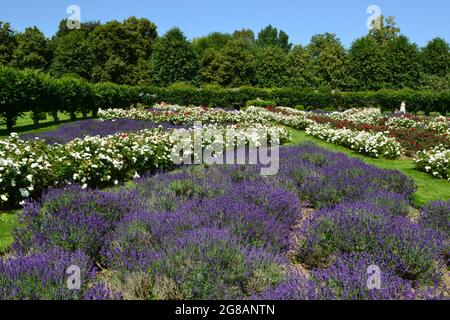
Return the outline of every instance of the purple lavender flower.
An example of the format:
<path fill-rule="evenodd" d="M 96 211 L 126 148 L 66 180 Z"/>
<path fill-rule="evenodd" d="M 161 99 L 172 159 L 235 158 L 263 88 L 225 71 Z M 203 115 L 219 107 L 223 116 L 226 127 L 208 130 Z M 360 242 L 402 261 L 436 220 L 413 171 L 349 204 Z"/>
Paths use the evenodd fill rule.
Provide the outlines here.
<path fill-rule="evenodd" d="M 298 147 L 282 148 L 280 152 L 280 171 L 277 177 L 283 185 L 297 190 L 302 200 L 307 201 L 314 207 L 324 207 L 333 206 L 343 202 L 356 201 L 367 198 L 372 194 L 381 191 L 393 192 L 408 200 L 415 191 L 414 181 L 397 171 L 379 169 L 368 165 L 359 160 L 350 158 L 343 154 L 329 152 L 309 144 Z"/>
<path fill-rule="evenodd" d="M 63 189 L 50 189 L 43 197 L 41 203 L 31 201 L 27 203 L 19 217 L 20 225 L 14 233 L 14 249 L 20 253 L 26 253 L 32 250 L 39 250 L 57 247 L 70 251 L 82 250 L 94 259 L 98 259 L 99 252 L 103 244 L 106 234 L 112 230 L 117 222 L 127 213 L 135 210 L 141 206 L 140 198 L 137 192 L 103 192 L 96 190 L 84 190 L 79 186 L 70 186 Z"/>
<path fill-rule="evenodd" d="M 171 299 L 174 292 L 179 292 L 179 298 L 190 299 L 242 299 L 260 293 L 282 281 L 284 259 L 271 253 L 270 250 L 257 249 L 241 245 L 238 239 L 232 236 L 226 229 L 206 228 L 186 232 L 181 238 L 176 241 L 174 246 L 167 249 L 164 256 L 155 265 L 153 275 L 170 279 L 172 284 L 176 284 L 176 290 L 167 296 L 159 297 Z"/>
<path fill-rule="evenodd" d="M 96 301 L 105 300 L 123 300 L 123 294 L 121 293 L 115 292 L 110 289 L 103 283 L 100 282 L 95 284 L 84 292 L 83 300 L 98 300 Z"/>
<path fill-rule="evenodd" d="M 399 172 L 374 168 L 360 161 L 307 144 L 299 147 L 280 148 L 280 173 L 271 179 L 259 176 L 260 166 L 236 165 L 232 166 L 180 167 L 177 171 L 145 176 L 129 187 L 114 191 L 84 190 L 78 186 L 49 190 L 40 201 L 29 201 L 20 216 L 20 226 L 15 232 L 15 260 L 0 260 L 0 283 L 6 283 L 0 289 L 1 298 L 114 299 L 128 298 L 149 299 L 383 299 L 441 298 L 442 272 L 445 267 L 443 256 L 448 252 L 448 233 L 446 229 L 448 203 L 431 204 L 423 209 L 420 224 L 415 224 L 405 218 L 415 183 Z M 62 264 L 53 265 L 54 261 L 74 261 L 86 266 L 86 286 L 74 296 L 60 288 Z M 382 290 L 370 292 L 365 285 L 368 264 L 377 264 L 382 271 Z M 296 261 L 307 267 L 308 276 L 295 270 L 285 257 L 293 248 Z M 92 268 L 93 261 L 108 270 L 98 282 Z M 306 218 L 302 215 L 312 208 L 319 209 Z"/>
<path fill-rule="evenodd" d="M 0 260 L 0 300 L 50 300 L 83 299 L 84 294 L 94 280 L 95 272 L 89 258 L 84 254 L 78 251 L 71 253 L 65 252 L 59 249 L 55 249 L 42 253 L 37 253 L 20 257 Z M 68 268 L 73 265 L 79 267 L 81 272 L 80 277 L 80 282 L 81 286 L 79 290 L 70 290 L 67 283 L 69 275 L 66 272 Z"/>
<path fill-rule="evenodd" d="M 450 200 L 448 201 L 442 201 L 432 202 L 427 205 L 421 209 L 421 214 L 419 223 L 425 227 L 432 228 L 445 234 L 450 238 Z"/>
<path fill-rule="evenodd" d="M 300 240 L 296 243 L 297 247 L 297 258 L 307 265 L 315 267 L 328 265 L 335 254 L 344 253 L 367 253 L 371 254 L 378 253 L 390 261 L 391 268 L 399 276 L 404 279 L 413 280 L 423 283 L 437 283 L 441 280 L 442 258 L 445 251 L 445 243 L 443 237 L 432 230 L 423 228 L 410 222 L 407 218 L 400 216 L 393 217 L 387 208 L 363 203 L 343 204 L 333 209 L 324 209 L 319 211 L 306 221 L 297 233 Z"/>
<path fill-rule="evenodd" d="M 421 209 L 421 213 L 419 221 L 419 224 L 425 228 L 430 228 L 442 234 L 445 239 L 446 244 L 445 255 L 447 266 L 450 266 L 450 201 L 439 201 L 435 202 L 431 202 L 427 205 Z"/>
<path fill-rule="evenodd" d="M 316 298 L 315 288 L 315 284 L 306 277 L 306 275 L 299 271 L 295 270 L 289 270 L 284 279 L 281 283 L 268 289 L 260 294 L 251 297 L 252 300 L 311 300 Z"/>
<path fill-rule="evenodd" d="M 138 211 L 127 215 L 116 225 L 115 230 L 109 234 L 101 251 L 101 260 L 103 265 L 110 269 L 124 272 L 145 271 L 158 257 L 158 250 L 160 250 L 163 239 L 158 236 L 165 236 L 155 231 L 161 227 L 160 224 L 165 222 L 165 214 L 150 213 L 146 211 Z"/>
<path fill-rule="evenodd" d="M 161 127 L 165 130 L 175 128 L 188 127 L 186 126 L 180 126 L 164 123 L 156 123 L 148 121 L 133 120 L 127 119 L 120 119 L 112 121 L 101 121 L 89 119 L 85 121 L 80 121 L 62 125 L 62 126 L 55 130 L 36 134 L 25 134 L 20 137 L 25 140 L 32 140 L 36 138 L 43 140 L 48 144 L 63 144 L 78 138 L 83 138 L 87 136 L 102 136 L 102 137 L 118 133 L 131 132 L 136 132 L 145 129 L 153 129 Z"/>
<path fill-rule="evenodd" d="M 392 272 L 388 262 L 384 261 L 385 258 L 363 253 L 359 255 L 349 254 L 342 254 L 330 267 L 317 269 L 313 270 L 311 276 L 312 281 L 315 287 L 314 294 L 310 296 L 315 300 L 393 300 L 414 299 L 416 295 L 411 281 L 402 279 Z M 379 276 L 379 283 L 380 287 L 369 286 L 367 282 L 371 276 Z M 381 274 L 370 274 L 369 266 L 377 266 Z"/>
<path fill-rule="evenodd" d="M 204 201 L 194 208 L 188 210 L 196 212 L 212 225 L 223 228 L 229 228 L 233 233 L 241 238 L 246 243 L 259 247 L 269 246 L 275 250 L 283 251 L 287 250 L 292 227 L 301 215 L 301 205 L 295 195 L 289 191 L 277 188 L 261 182 L 253 182 L 249 182 L 236 184 L 233 190 L 227 194 L 208 201 Z"/>
<path fill-rule="evenodd" d="M 395 216 L 396 215 L 405 216 L 409 213 L 410 205 L 409 200 L 403 195 L 396 193 L 384 190 L 378 190 L 378 191 L 371 193 L 365 195 L 362 201 L 365 203 L 385 208 L 390 213 Z"/>

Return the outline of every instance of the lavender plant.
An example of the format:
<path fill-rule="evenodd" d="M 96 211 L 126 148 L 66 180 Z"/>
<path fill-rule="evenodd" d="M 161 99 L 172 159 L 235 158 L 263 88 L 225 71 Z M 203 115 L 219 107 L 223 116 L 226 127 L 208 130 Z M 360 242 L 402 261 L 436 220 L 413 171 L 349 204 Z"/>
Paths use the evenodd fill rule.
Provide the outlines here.
<path fill-rule="evenodd" d="M 421 213 L 420 220 L 420 224 L 426 227 L 432 228 L 445 234 L 450 238 L 450 200 L 448 201 L 444 201 L 432 202 L 422 208 Z"/>
<path fill-rule="evenodd" d="M 119 119 L 112 121 L 101 121 L 89 119 L 85 121 L 81 121 L 65 124 L 55 130 L 51 131 L 34 134 L 25 134 L 21 136 L 22 139 L 27 140 L 32 140 L 37 138 L 44 141 L 48 144 L 63 144 L 78 138 L 82 139 L 87 136 L 99 136 L 103 137 L 119 133 L 136 132 L 146 129 L 153 129 L 158 128 L 169 129 L 180 128 L 189 126 L 178 126 L 165 123 L 156 123 L 148 121 L 133 120 L 127 119 Z"/>
<path fill-rule="evenodd" d="M 329 267 L 316 269 L 312 271 L 311 279 L 314 284 L 315 289 L 312 295 L 315 300 L 395 300 L 414 299 L 416 295 L 411 281 L 402 279 L 390 269 L 389 262 L 385 261 L 385 257 L 363 253 L 358 255 L 352 254 L 344 254 L 338 257 L 336 261 Z M 380 269 L 380 288 L 368 287 L 368 267 L 377 265 Z"/>
<path fill-rule="evenodd" d="M 187 232 L 175 242 L 173 247 L 168 247 L 161 259 L 157 260 L 149 271 L 154 282 L 153 292 L 150 297 L 160 299 L 242 299 L 261 292 L 274 285 L 278 284 L 283 278 L 283 258 L 271 254 L 269 250 L 256 249 L 242 245 L 224 229 L 206 228 Z"/>
<path fill-rule="evenodd" d="M 299 147 L 280 148 L 280 174 L 269 178 L 260 176 L 260 165 L 198 166 L 180 167 L 176 171 L 145 175 L 127 186 L 109 191 L 91 190 L 76 186 L 48 190 L 40 200 L 28 201 L 20 215 L 20 225 L 15 232 L 14 259 L 0 260 L 0 298 L 13 299 L 288 299 L 433 299 L 442 297 L 443 286 L 442 275 L 445 271 L 444 257 L 448 252 L 448 202 L 438 202 L 425 207 L 417 224 L 406 218 L 415 183 L 399 172 L 373 168 L 360 161 L 307 144 Z M 77 293 L 61 290 L 62 272 L 66 262 L 79 262 L 86 272 L 84 287 Z M 382 271 L 382 289 L 376 292 L 365 288 L 367 264 L 378 264 Z M 296 269 L 291 263 L 302 263 L 307 269 L 305 274 Z M 102 274 L 95 274 L 94 263 L 104 268 Z"/>
<path fill-rule="evenodd" d="M 445 239 L 446 246 L 445 255 L 447 266 L 450 266 L 450 201 L 439 201 L 435 202 L 432 202 L 422 208 L 419 221 L 419 224 L 424 227 L 433 229 L 440 233 Z"/>
<path fill-rule="evenodd" d="M 415 189 L 414 181 L 398 171 L 383 170 L 368 165 L 359 160 L 350 158 L 343 154 L 329 152 L 310 144 L 299 147 L 283 148 L 280 154 L 280 168 L 279 179 L 282 185 L 289 186 L 298 191 L 301 199 L 308 202 L 315 207 L 327 207 L 350 201 L 358 201 L 369 197 L 374 193 L 381 191 L 392 192 L 404 197 L 408 202 Z"/>
<path fill-rule="evenodd" d="M 297 256 L 298 260 L 312 267 L 323 267 L 333 262 L 333 257 L 340 253 L 373 254 L 378 253 L 384 257 L 390 262 L 390 267 L 401 278 L 429 284 L 441 281 L 442 257 L 445 251 L 445 243 L 443 237 L 432 230 L 423 228 L 418 225 L 412 223 L 406 218 L 399 216 L 393 217 L 386 208 L 362 203 L 354 204 L 342 204 L 333 209 L 324 209 L 319 211 L 306 221 L 297 233 L 299 238 Z"/>
<path fill-rule="evenodd" d="M 93 298 L 91 286 L 95 283 L 95 272 L 93 265 L 88 256 L 79 251 L 71 253 L 65 252 L 59 249 L 54 249 L 46 252 L 0 260 L 0 300 L 76 300 Z M 72 265 L 76 266 L 80 268 L 80 289 L 70 289 L 67 284 L 68 278 L 66 271 Z M 105 287 L 96 283 L 97 289 L 95 294 L 96 298 L 105 299 L 113 295 Z"/>
<path fill-rule="evenodd" d="M 95 260 L 99 258 L 99 252 L 104 243 L 105 235 L 113 229 L 118 220 L 128 213 L 140 207 L 140 198 L 136 192 L 103 192 L 96 190 L 85 190 L 78 186 L 69 186 L 63 189 L 51 189 L 45 194 L 40 202 L 32 201 L 27 203 L 19 217 L 20 226 L 14 231 L 14 248 L 17 252 L 24 253 L 58 247 L 71 252 L 81 250 Z"/>

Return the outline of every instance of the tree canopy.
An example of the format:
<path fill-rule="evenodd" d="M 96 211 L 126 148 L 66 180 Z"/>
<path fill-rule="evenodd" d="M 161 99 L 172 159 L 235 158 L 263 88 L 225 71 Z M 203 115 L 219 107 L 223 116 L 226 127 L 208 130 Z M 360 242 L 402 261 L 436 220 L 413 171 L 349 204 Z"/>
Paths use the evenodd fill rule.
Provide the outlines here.
<path fill-rule="evenodd" d="M 157 36 L 156 25 L 146 19 L 139 19 L 132 17 L 120 23 L 116 21 L 112 21 L 97 27 L 89 34 L 89 48 L 93 57 L 92 79 L 97 82 L 111 82 L 127 84 L 135 84 L 138 82 L 135 75 L 144 63 L 150 59 L 153 45 Z"/>
<path fill-rule="evenodd" d="M 212 49 L 207 51 L 201 63 L 200 75 L 203 83 L 212 83 L 224 86 L 235 87 L 252 84 L 253 80 L 253 62 L 254 56 L 251 50 L 243 40 L 231 40 L 221 51 Z"/>
<path fill-rule="evenodd" d="M 16 46 L 16 40 L 14 32 L 11 28 L 9 23 L 4 23 L 0 20 L 0 65 L 8 64 L 11 62 L 13 53 Z"/>
<path fill-rule="evenodd" d="M 428 43 L 421 53 L 421 58 L 423 66 L 425 73 L 432 75 L 444 77 L 448 75 L 450 67 L 450 45 L 441 38 L 435 38 L 428 42 Z"/>
<path fill-rule="evenodd" d="M 196 56 L 192 48 L 192 44 L 188 42 L 182 31 L 178 28 L 172 28 L 165 35 L 156 41 L 150 63 L 151 74 L 153 82 L 161 86 L 167 86 L 176 82 L 192 81 L 196 75 L 198 66 Z"/>
<path fill-rule="evenodd" d="M 292 48 L 292 44 L 289 41 L 289 36 L 283 30 L 277 31 L 279 30 L 271 25 L 269 25 L 262 29 L 259 33 L 256 42 L 257 45 L 262 48 L 270 46 L 278 47 L 287 52 Z"/>
<path fill-rule="evenodd" d="M 262 87 L 283 87 L 287 85 L 288 79 L 288 54 L 282 49 L 275 46 L 267 46 L 257 51 L 255 59 L 255 82 Z"/>
<path fill-rule="evenodd" d="M 31 28 L 26 28 L 24 32 L 16 35 L 17 46 L 14 48 L 12 59 L 12 65 L 20 69 L 28 68 L 44 70 L 47 70 L 50 64 L 52 56 L 52 53 L 49 46 L 49 41 L 41 31 L 36 26 Z"/>
<path fill-rule="evenodd" d="M 356 89 L 363 90 L 377 90 L 385 87 L 387 74 L 387 62 L 384 48 L 380 46 L 374 38 L 370 36 L 365 36 L 354 41 L 349 51 L 349 73 L 356 83 Z"/>
<path fill-rule="evenodd" d="M 109 82 L 117 84 L 167 86 L 180 82 L 196 86 L 211 84 L 232 87 L 247 85 L 262 87 L 273 87 L 286 86 L 314 88 L 324 87 L 342 90 L 367 90 L 413 88 L 424 88 L 436 90 L 449 90 L 450 46 L 443 38 L 433 38 L 421 49 L 402 34 L 393 17 L 381 16 L 373 21 L 373 26 L 367 34 L 355 40 L 349 48 L 345 48 L 338 37 L 332 33 L 315 34 L 307 44 L 294 46 L 286 32 L 271 25 L 264 27 L 255 35 L 254 30 L 243 28 L 230 33 L 214 32 L 189 40 L 179 28 L 173 28 L 159 37 L 156 25 L 147 19 L 131 17 L 123 21 L 111 21 L 104 23 L 97 21 L 82 22 L 80 29 L 70 29 L 67 25 L 67 20 L 62 20 L 55 35 L 50 40 L 36 27 L 27 28 L 22 32 L 15 32 L 8 23 L 0 21 L 0 65 L 23 69 L 30 69 L 43 71 L 55 77 L 76 76 L 93 83 Z"/>

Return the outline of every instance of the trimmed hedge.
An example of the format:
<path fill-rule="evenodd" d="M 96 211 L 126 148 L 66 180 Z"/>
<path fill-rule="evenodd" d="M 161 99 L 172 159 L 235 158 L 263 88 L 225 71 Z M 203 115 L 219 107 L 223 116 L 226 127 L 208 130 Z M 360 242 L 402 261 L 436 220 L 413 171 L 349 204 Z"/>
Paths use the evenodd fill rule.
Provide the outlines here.
<path fill-rule="evenodd" d="M 246 106 L 248 107 L 252 106 L 259 107 L 273 107 L 277 106 L 277 102 L 273 101 L 259 100 L 250 100 L 246 102 Z"/>
<path fill-rule="evenodd" d="M 370 106 L 380 107 L 384 111 L 394 111 L 395 109 L 399 109 L 401 101 L 406 101 L 408 112 L 426 112 L 424 113 L 438 112 L 444 115 L 450 111 L 450 90 L 440 92 L 430 91 L 418 91 L 408 90 L 382 90 L 375 92 L 356 92 L 340 93 L 340 104 L 346 109 L 355 107 Z"/>
<path fill-rule="evenodd" d="M 12 131 L 18 117 L 27 112 L 32 112 L 35 126 L 39 123 L 42 113 L 52 113 L 55 122 L 58 122 L 58 111 L 69 113 L 72 119 L 76 119 L 76 113 L 81 113 L 85 118 L 90 111 L 95 116 L 99 108 L 111 108 L 116 107 L 125 108 L 142 101 L 139 97 L 139 88 L 137 88 L 109 83 L 91 84 L 81 77 L 68 75 L 58 79 L 51 78 L 45 73 L 35 70 L 25 70 L 21 71 L 8 67 L 0 67 L 0 118 L 4 119 L 8 132 Z"/>
<path fill-rule="evenodd" d="M 311 109 L 345 109 L 365 107 L 379 107 L 384 111 L 393 111 L 400 108 L 401 101 L 406 101 L 408 112 L 438 112 L 445 114 L 450 111 L 450 91 L 435 92 L 431 91 L 396 90 L 383 90 L 375 92 L 338 92 L 291 88 L 279 88 L 267 89 L 248 87 L 243 87 L 238 89 L 216 88 L 212 89 L 182 88 L 164 88 L 142 87 L 140 92 L 145 92 L 146 99 L 145 103 L 165 102 L 182 105 L 208 105 L 212 107 L 228 107 L 233 106 L 237 108 L 244 107 L 249 100 L 261 99 L 267 101 L 274 101 L 281 106 L 294 107 L 301 105 Z"/>
<path fill-rule="evenodd" d="M 267 89 L 251 87 L 244 87 L 232 89 L 209 86 L 205 88 L 196 88 L 188 85 L 172 86 L 168 88 L 161 88 L 146 86 L 138 86 L 134 87 L 109 83 L 90 84 L 85 80 L 76 76 L 66 76 L 59 79 L 54 79 L 39 71 L 31 70 L 20 71 L 9 67 L 0 67 L 0 117 L 5 120 L 8 130 L 12 131 L 17 118 L 24 112 L 33 112 L 36 126 L 39 121 L 39 115 L 44 112 L 52 113 L 56 123 L 58 111 L 67 112 L 74 118 L 77 113 L 81 113 L 85 116 L 91 111 L 95 116 L 99 108 L 128 108 L 139 103 L 151 105 L 156 102 L 164 102 L 182 105 L 191 105 L 217 107 L 233 107 L 237 109 L 244 107 L 248 101 L 260 99 L 266 101 L 272 101 L 281 106 L 294 107 L 301 105 L 308 109 L 344 109 L 364 107 L 379 107 L 384 111 L 393 111 L 399 108 L 401 101 L 407 101 L 407 110 L 411 112 L 439 112 L 443 114 L 450 112 L 450 90 L 440 92 L 428 91 L 398 90 L 383 90 L 375 92 L 336 92 L 325 89 L 277 88 Z"/>

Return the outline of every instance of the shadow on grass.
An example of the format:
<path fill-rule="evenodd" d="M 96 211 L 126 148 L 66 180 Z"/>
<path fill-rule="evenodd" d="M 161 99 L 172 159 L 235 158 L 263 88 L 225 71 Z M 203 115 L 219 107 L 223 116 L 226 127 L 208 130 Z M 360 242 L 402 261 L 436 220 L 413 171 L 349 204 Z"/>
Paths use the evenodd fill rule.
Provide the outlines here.
<path fill-rule="evenodd" d="M 42 122 L 36 127 L 32 124 L 30 124 L 19 126 L 14 127 L 13 132 L 20 134 L 27 133 L 38 133 L 43 131 L 52 130 L 53 130 L 64 124 L 91 119 L 93 119 L 93 117 L 89 117 L 85 118 L 78 118 L 75 120 L 68 119 L 60 120 L 57 124 L 53 121 Z M 0 137 L 5 137 L 9 135 L 4 127 L 0 129 Z"/>

